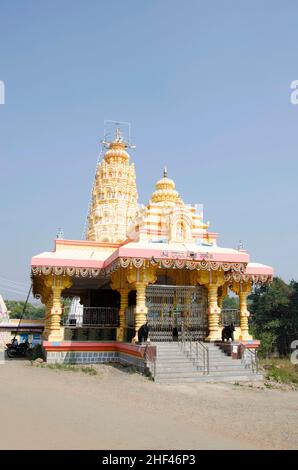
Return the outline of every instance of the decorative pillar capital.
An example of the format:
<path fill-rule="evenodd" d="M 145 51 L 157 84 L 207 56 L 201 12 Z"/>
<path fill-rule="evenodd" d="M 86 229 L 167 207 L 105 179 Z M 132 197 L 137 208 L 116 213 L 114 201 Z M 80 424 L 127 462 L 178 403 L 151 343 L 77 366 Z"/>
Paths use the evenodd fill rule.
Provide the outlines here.
<path fill-rule="evenodd" d="M 120 290 L 123 291 L 126 289 L 129 291 L 131 288 L 127 280 L 127 276 L 126 269 L 120 268 L 116 271 L 114 271 L 111 275 L 111 288 L 120 292 Z"/>
<path fill-rule="evenodd" d="M 233 282 L 230 287 L 233 292 L 238 295 L 242 294 L 247 296 L 251 293 L 252 289 L 252 281 L 242 282 L 243 281 L 238 282 L 234 281 Z"/>
<path fill-rule="evenodd" d="M 215 285 L 219 287 L 225 284 L 226 281 L 224 275 L 223 271 L 211 271 L 195 270 L 190 272 L 190 282 L 195 285 L 197 284 L 204 285 Z"/>
<path fill-rule="evenodd" d="M 155 283 L 157 278 L 156 273 L 156 267 L 151 265 L 152 266 L 139 268 L 131 267 L 133 268 L 126 270 L 127 274 L 126 277 L 129 284 L 143 283 L 146 285 Z"/>

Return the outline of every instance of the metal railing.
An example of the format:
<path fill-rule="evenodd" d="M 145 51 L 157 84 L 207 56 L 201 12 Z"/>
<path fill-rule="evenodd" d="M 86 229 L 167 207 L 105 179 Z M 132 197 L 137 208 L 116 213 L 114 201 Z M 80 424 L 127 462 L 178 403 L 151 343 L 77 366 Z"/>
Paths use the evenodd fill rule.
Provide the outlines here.
<path fill-rule="evenodd" d="M 180 345 L 181 349 L 186 355 L 193 363 L 197 370 L 203 372 L 204 375 L 208 375 L 210 370 L 209 359 L 209 350 L 201 341 L 197 340 L 193 340 L 192 332 L 188 328 L 184 326 L 182 332 L 180 339 L 178 344 Z"/>
<path fill-rule="evenodd" d="M 257 374 L 259 369 L 259 361 L 257 351 L 257 349 L 253 349 L 247 348 L 242 344 L 241 343 L 240 348 L 241 361 L 245 368 L 251 369 L 253 373 Z"/>
<path fill-rule="evenodd" d="M 65 309 L 63 313 L 62 320 L 63 325 L 70 328 L 86 327 L 93 328 L 91 327 L 102 328 L 116 328 L 118 325 L 118 309 L 113 307 L 82 307 L 80 310 L 73 313 L 71 311 L 71 307 Z"/>

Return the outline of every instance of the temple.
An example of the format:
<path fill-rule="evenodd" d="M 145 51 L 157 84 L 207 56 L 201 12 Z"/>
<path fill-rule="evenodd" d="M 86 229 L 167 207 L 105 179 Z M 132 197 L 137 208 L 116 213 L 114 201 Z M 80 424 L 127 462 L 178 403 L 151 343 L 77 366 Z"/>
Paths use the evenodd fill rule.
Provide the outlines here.
<path fill-rule="evenodd" d="M 203 221 L 203 205 L 186 205 L 165 168 L 158 181 L 147 205 L 139 205 L 134 164 L 130 162 L 129 146 L 117 129 L 115 139 L 107 143 L 107 148 L 102 159 L 97 166 L 89 213 L 85 240 L 67 240 L 60 237 L 55 240 L 55 249 L 32 257 L 32 278 L 34 294 L 40 297 L 46 307 L 45 324 L 43 335 L 45 348 L 52 353 L 64 352 L 64 357 L 73 350 L 72 357 L 79 351 L 99 351 L 103 344 L 114 344 L 110 351 L 120 351 L 123 357 L 131 354 L 138 342 L 138 330 L 148 321 L 150 343 L 179 341 L 186 329 L 194 340 L 209 343 L 220 341 L 223 326 L 231 321 L 236 327 L 234 339 L 244 344 L 253 341 L 249 331 L 249 314 L 247 306 L 247 298 L 255 284 L 268 284 L 272 281 L 273 269 L 265 265 L 251 262 L 249 254 L 243 249 L 221 248 L 217 243 L 217 234 L 209 230 L 209 224 Z M 231 292 L 239 297 L 239 309 L 235 312 L 222 311 L 222 301 Z"/>

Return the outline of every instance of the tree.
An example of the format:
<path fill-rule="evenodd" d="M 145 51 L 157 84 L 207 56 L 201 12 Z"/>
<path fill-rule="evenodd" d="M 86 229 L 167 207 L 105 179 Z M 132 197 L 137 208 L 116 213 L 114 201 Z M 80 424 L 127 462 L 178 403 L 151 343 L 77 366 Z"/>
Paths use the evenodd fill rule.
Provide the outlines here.
<path fill-rule="evenodd" d="M 290 351 L 290 344 L 293 339 L 297 339 L 298 325 L 298 284 L 294 280 L 288 285 L 281 279 L 277 277 L 273 279 L 272 285 L 266 286 L 257 286 L 249 298 L 250 302 L 250 310 L 252 314 L 252 320 L 251 324 L 254 334 L 260 339 L 263 344 L 263 351 L 267 356 L 271 354 L 275 348 L 278 350 L 279 355 L 287 355 Z"/>
<path fill-rule="evenodd" d="M 239 309 L 239 298 L 237 297 L 231 297 L 227 296 L 223 299 L 222 308 L 223 309 Z"/>
<path fill-rule="evenodd" d="M 28 319 L 43 319 L 45 315 L 45 308 L 43 305 L 37 306 L 32 305 L 31 303 L 27 303 L 26 309 L 24 313 L 23 318 Z M 5 302 L 8 310 L 9 312 L 9 317 L 13 319 L 14 318 L 21 318 L 23 311 L 25 303 L 24 301 L 23 301 L 6 300 Z"/>

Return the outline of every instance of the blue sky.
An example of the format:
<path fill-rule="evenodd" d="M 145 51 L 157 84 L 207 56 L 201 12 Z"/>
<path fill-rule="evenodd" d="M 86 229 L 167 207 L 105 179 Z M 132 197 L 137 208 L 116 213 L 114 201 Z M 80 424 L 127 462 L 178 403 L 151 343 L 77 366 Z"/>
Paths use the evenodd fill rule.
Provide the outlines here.
<path fill-rule="evenodd" d="M 276 273 L 286 279 L 298 278 L 297 223 L 297 147 L 298 106 L 290 103 L 290 83 L 298 77 L 298 3 L 291 1 L 208 1 L 142 0 L 72 1 L 64 0 L 38 1 L 2 0 L 0 8 L 0 79 L 5 83 L 6 103 L 0 106 L 0 152 L 1 168 L 0 202 L 1 214 L 0 249 L 0 291 L 5 298 L 19 297 L 16 292 L 4 291 L 5 279 L 15 282 L 16 291 L 23 290 L 29 281 L 31 255 L 52 249 L 57 227 L 62 227 L 66 238 L 81 238 L 105 119 L 131 121 L 132 139 L 138 149 L 131 154 L 136 167 L 140 203 L 146 203 L 165 164 L 185 202 L 204 204 L 205 219 L 211 222 L 210 230 L 219 232 L 219 245 L 236 247 L 241 239 L 253 260 L 274 266 Z"/>

